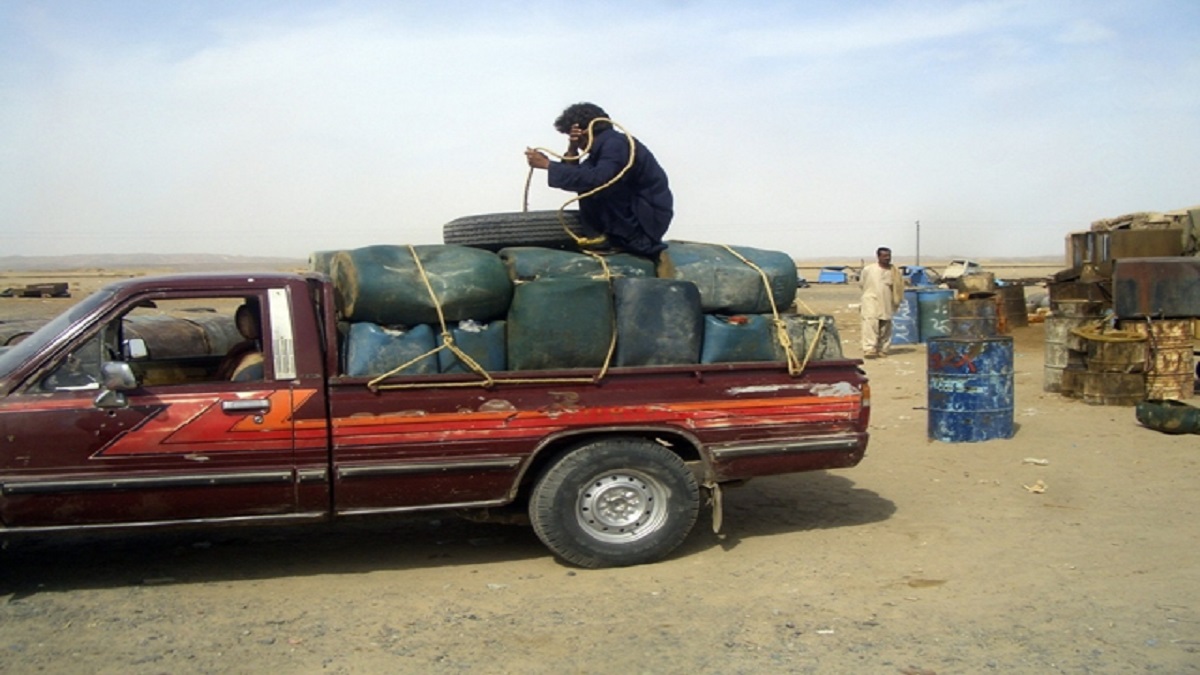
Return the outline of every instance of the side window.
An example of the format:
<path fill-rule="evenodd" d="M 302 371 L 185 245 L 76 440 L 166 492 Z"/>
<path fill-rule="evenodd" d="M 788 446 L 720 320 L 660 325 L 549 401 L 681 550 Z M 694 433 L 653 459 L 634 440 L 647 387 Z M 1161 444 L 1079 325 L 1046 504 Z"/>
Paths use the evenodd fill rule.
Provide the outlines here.
<path fill-rule="evenodd" d="M 272 289 L 245 295 L 149 298 L 137 303 L 103 326 L 62 360 L 33 387 L 44 392 L 101 389 L 103 363 L 117 361 L 127 363 L 139 386 L 152 387 L 217 382 L 246 382 L 295 378 L 295 362 L 292 350 L 291 315 L 286 289 Z"/>
<path fill-rule="evenodd" d="M 264 379 L 264 369 L 260 301 L 256 296 L 244 297 L 184 298 L 158 299 L 134 308 L 121 318 L 121 355 L 130 365 L 142 386 L 154 386 L 219 381 L 247 381 Z"/>
<path fill-rule="evenodd" d="M 101 379 L 100 371 L 103 360 L 103 333 L 96 335 L 65 356 L 53 370 L 37 384 L 42 391 L 73 391 L 98 390 Z"/>

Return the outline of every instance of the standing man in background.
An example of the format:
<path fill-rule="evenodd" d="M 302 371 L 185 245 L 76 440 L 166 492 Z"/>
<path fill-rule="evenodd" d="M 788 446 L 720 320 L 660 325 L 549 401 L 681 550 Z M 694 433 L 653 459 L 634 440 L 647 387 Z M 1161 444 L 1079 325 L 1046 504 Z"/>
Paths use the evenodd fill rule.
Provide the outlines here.
<path fill-rule="evenodd" d="M 862 268 L 859 281 L 862 292 L 860 308 L 862 319 L 862 345 L 864 358 L 876 358 L 886 355 L 891 345 L 893 330 L 892 318 L 903 299 L 904 285 L 903 278 L 898 268 L 891 264 L 891 248 L 881 247 L 876 250 L 877 261 Z"/>

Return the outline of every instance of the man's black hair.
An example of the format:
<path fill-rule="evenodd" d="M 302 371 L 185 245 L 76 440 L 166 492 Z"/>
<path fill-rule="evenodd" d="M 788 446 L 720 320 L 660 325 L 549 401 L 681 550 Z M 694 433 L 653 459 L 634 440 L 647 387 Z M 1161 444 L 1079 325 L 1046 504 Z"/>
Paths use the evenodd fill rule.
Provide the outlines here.
<path fill-rule="evenodd" d="M 885 252 L 890 253 L 892 252 L 890 248 L 886 247 L 879 247 L 876 252 L 877 256 Z"/>
<path fill-rule="evenodd" d="M 602 108 L 592 103 L 582 102 L 568 106 L 555 121 L 554 126 L 557 131 L 564 134 L 568 133 L 573 125 L 577 125 L 582 129 L 586 130 L 591 121 L 597 118 L 608 118 L 607 114 Z M 599 122 L 592 128 L 597 133 L 612 126 L 606 122 Z"/>

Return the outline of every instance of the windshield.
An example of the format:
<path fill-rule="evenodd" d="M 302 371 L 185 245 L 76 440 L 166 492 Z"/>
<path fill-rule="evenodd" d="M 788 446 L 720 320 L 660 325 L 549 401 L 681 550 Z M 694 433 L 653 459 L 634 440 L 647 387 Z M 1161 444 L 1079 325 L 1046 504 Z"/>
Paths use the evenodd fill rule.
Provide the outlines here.
<path fill-rule="evenodd" d="M 17 367 L 46 346 L 78 319 L 94 311 L 108 302 L 114 293 L 110 290 L 102 289 L 75 305 L 46 324 L 20 342 L 0 352 L 0 379 L 7 378 Z"/>

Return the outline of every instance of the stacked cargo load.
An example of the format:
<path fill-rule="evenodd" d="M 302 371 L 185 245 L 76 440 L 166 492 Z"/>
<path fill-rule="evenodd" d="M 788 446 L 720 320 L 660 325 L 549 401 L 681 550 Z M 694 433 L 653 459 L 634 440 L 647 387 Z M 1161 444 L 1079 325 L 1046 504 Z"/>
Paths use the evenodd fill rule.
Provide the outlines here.
<path fill-rule="evenodd" d="M 475 372 L 489 379 L 496 371 L 548 371 L 760 361 L 786 361 L 793 372 L 810 361 L 843 359 L 840 339 L 832 317 L 791 313 L 797 286 L 796 263 L 784 252 L 693 242 L 669 242 L 669 277 L 657 277 L 655 261 L 625 253 L 602 255 L 531 246 L 504 247 L 496 251 L 454 244 L 413 246 L 383 245 L 312 254 L 309 266 L 333 279 L 341 322 L 341 369 L 348 376 L 373 378 Z"/>

